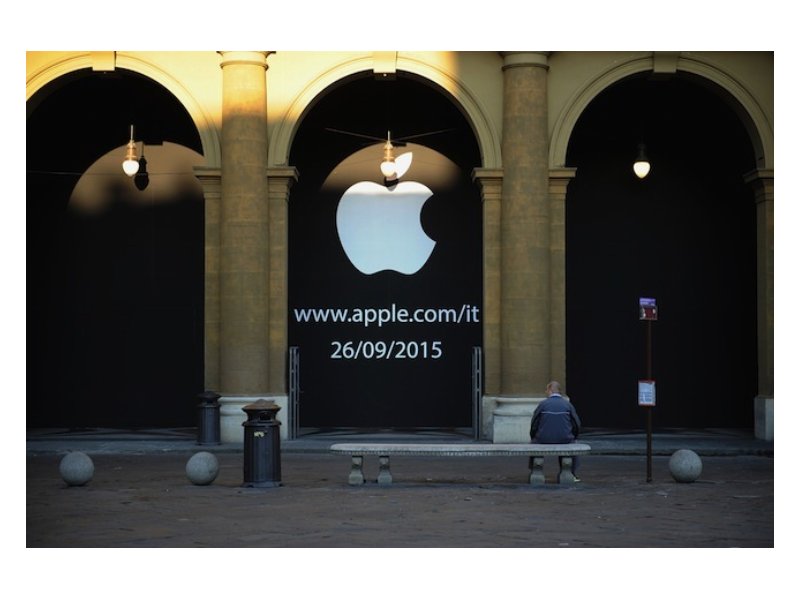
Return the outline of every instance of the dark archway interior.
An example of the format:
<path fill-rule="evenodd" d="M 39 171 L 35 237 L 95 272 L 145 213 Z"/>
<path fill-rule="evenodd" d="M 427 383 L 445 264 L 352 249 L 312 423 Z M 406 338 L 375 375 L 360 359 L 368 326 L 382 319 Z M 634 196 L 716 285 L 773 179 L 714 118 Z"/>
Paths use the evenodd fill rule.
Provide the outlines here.
<path fill-rule="evenodd" d="M 444 326 L 440 324 L 396 325 L 367 328 L 351 324 L 300 324 L 292 317 L 295 307 L 418 307 L 481 306 L 482 250 L 480 195 L 470 177 L 472 170 L 481 165 L 480 153 L 470 125 L 451 98 L 442 91 L 401 72 L 393 79 L 383 81 L 366 74 L 338 83 L 317 100 L 304 117 L 292 145 L 290 162 L 301 174 L 292 190 L 289 206 L 289 343 L 300 347 L 300 425 L 305 428 L 339 428 L 343 427 L 404 429 L 469 427 L 471 423 L 471 348 L 481 343 L 481 323 Z M 435 191 L 419 216 L 424 229 L 438 244 L 422 270 L 410 276 L 386 270 L 368 276 L 358 272 L 346 259 L 336 232 L 336 210 L 343 190 L 328 192 L 320 189 L 333 169 L 352 154 L 383 139 L 390 129 L 393 139 L 422 135 L 408 140 L 441 153 L 457 166 L 459 182 L 438 189 L 436 176 L 423 182 Z M 340 360 L 331 359 L 332 342 L 413 343 L 417 358 Z M 443 344 L 441 358 L 421 358 L 434 342 Z M 408 179 L 415 180 L 413 166 Z"/>
<path fill-rule="evenodd" d="M 199 135 L 186 111 L 163 86 L 131 72 L 95 73 L 87 70 L 60 78 L 40 91 L 29 103 L 27 134 L 27 417 L 28 427 L 131 427 L 191 425 L 195 419 L 196 396 L 203 387 L 203 198 L 193 189 L 177 189 L 167 202 L 133 204 L 122 200 L 138 193 L 144 199 L 147 191 L 135 191 L 127 177 L 104 199 L 107 209 L 91 215 L 68 206 L 76 182 L 98 158 L 128 141 L 130 124 L 135 124 L 135 139 L 149 145 L 171 142 L 202 153 Z"/>
<path fill-rule="evenodd" d="M 568 190 L 566 209 L 567 310 L 567 368 L 568 390 L 588 427 L 641 428 L 645 423 L 644 409 L 637 406 L 637 381 L 645 376 L 645 323 L 638 320 L 638 298 L 657 298 L 659 318 L 653 325 L 653 372 L 658 398 L 653 414 L 654 427 L 701 427 L 750 428 L 753 423 L 753 399 L 757 393 L 755 209 L 753 195 L 742 177 L 756 167 L 752 145 L 736 115 L 722 99 L 695 81 L 674 78 L 664 81 L 636 78 L 617 84 L 596 98 L 581 117 L 570 141 L 567 163 L 578 171 Z M 639 142 L 645 142 L 653 170 L 645 180 L 636 179 L 631 168 Z"/>

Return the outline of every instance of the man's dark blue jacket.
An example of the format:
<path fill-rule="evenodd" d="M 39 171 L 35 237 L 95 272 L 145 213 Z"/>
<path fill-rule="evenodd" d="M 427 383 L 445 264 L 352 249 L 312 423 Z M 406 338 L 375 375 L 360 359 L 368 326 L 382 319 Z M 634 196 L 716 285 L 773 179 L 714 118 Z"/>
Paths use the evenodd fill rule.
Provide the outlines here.
<path fill-rule="evenodd" d="M 531 421 L 530 436 L 533 443 L 569 443 L 575 440 L 580 431 L 581 423 L 577 413 L 573 405 L 559 394 L 553 394 L 539 404 L 534 413 Z"/>

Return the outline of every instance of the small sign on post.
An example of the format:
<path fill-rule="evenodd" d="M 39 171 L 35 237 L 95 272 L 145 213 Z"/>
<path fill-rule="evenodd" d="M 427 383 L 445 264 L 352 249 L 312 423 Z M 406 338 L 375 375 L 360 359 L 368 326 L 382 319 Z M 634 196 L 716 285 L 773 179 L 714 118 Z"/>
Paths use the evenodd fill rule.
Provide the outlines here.
<path fill-rule="evenodd" d="M 652 298 L 639 298 L 639 320 L 653 321 L 657 320 L 657 310 L 656 299 Z"/>
<path fill-rule="evenodd" d="M 639 380 L 638 385 L 638 405 L 641 406 L 653 407 L 656 403 L 656 382 L 653 380 Z"/>
<path fill-rule="evenodd" d="M 638 397 L 638 405 L 646 408 L 647 446 L 647 482 L 652 482 L 652 414 L 655 403 L 655 383 L 652 372 L 652 323 L 657 320 L 657 306 L 656 299 L 639 297 L 639 319 L 646 322 L 646 379 L 639 380 Z"/>

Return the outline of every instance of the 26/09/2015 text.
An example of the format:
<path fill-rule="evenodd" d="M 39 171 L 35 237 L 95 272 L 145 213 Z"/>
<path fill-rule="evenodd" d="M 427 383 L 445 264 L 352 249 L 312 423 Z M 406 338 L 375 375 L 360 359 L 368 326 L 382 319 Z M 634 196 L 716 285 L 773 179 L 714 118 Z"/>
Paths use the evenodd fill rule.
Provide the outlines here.
<path fill-rule="evenodd" d="M 441 358 L 443 354 L 442 342 L 438 340 L 434 341 L 404 341 L 400 340 L 380 341 L 358 340 L 360 341 L 332 341 L 330 359 L 339 360 L 376 359 L 380 360 L 399 359 L 431 359 L 435 360 Z"/>

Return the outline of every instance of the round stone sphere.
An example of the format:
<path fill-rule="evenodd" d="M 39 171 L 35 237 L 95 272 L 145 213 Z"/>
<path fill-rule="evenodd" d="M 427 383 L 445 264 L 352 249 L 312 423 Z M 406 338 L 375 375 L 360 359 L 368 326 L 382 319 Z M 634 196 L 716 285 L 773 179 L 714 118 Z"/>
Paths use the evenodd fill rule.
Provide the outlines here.
<path fill-rule="evenodd" d="M 59 466 L 59 473 L 68 486 L 81 486 L 86 484 L 92 479 L 94 472 L 94 465 L 92 460 L 87 454 L 77 451 L 67 453 L 62 459 Z"/>
<path fill-rule="evenodd" d="M 698 454 L 691 450 L 685 449 L 680 449 L 673 453 L 669 461 L 669 469 L 672 476 L 677 482 L 688 483 L 696 481 L 702 473 L 702 462 Z"/>
<path fill-rule="evenodd" d="M 213 482 L 216 478 L 219 472 L 219 464 L 216 456 L 211 453 L 203 451 L 195 454 L 189 459 L 186 465 L 186 472 L 187 476 L 192 483 L 196 485 L 207 485 Z"/>

